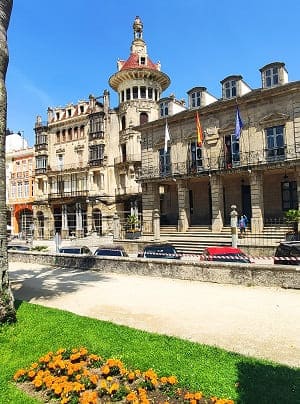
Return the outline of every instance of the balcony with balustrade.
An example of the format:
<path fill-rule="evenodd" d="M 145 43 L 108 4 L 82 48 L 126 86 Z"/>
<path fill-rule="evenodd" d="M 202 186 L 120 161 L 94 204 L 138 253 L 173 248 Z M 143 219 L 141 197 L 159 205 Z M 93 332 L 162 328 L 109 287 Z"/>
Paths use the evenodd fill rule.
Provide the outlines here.
<path fill-rule="evenodd" d="M 148 166 L 142 166 L 138 174 L 138 180 L 142 181 L 149 180 L 164 179 L 176 177 L 181 177 L 186 178 L 207 175 L 213 172 L 222 172 L 224 173 L 244 171 L 254 168 L 278 168 L 291 166 L 300 163 L 300 148 L 290 147 L 285 146 L 280 148 L 264 149 L 259 151 L 243 152 L 227 155 L 223 154 L 217 157 L 204 157 L 198 161 L 173 162 L 169 164 Z"/>

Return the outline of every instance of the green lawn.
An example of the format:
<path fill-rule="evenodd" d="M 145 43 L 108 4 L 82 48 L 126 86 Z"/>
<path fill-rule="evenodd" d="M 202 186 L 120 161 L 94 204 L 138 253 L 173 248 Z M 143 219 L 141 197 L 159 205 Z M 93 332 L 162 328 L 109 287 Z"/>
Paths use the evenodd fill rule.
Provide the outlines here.
<path fill-rule="evenodd" d="M 294 369 L 264 361 L 249 358 L 219 349 L 170 337 L 140 331 L 123 326 L 118 326 L 111 323 L 83 317 L 63 311 L 48 308 L 23 302 L 17 302 L 17 311 L 18 321 L 15 325 L 3 326 L 0 330 L 0 344 L 1 348 L 0 367 L 0 403 L 9 404 L 37 403 L 35 399 L 30 398 L 16 388 L 12 382 L 13 375 L 17 369 L 27 366 L 49 351 L 53 351 L 62 347 L 67 348 L 85 346 L 90 351 L 101 355 L 106 358 L 113 357 L 121 359 L 130 368 L 139 368 L 143 370 L 152 368 L 161 375 L 168 375 L 173 374 L 177 376 L 181 385 L 188 386 L 191 391 L 200 390 L 209 396 L 214 395 L 220 397 L 234 399 L 237 403 L 274 404 L 293 404 L 300 403 L 300 368 Z"/>

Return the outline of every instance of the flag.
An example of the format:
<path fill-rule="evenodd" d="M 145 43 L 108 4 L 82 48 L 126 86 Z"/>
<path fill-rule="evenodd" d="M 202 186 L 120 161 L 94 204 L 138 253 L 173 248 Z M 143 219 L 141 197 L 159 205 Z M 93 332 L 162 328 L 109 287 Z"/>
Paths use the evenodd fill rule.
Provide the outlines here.
<path fill-rule="evenodd" d="M 235 137 L 237 141 L 240 137 L 241 131 L 244 125 L 243 126 L 243 122 L 240 116 L 239 108 L 237 106 L 236 112 L 236 116 L 235 133 Z"/>
<path fill-rule="evenodd" d="M 166 119 L 165 128 L 165 139 L 164 152 L 167 153 L 168 149 L 168 141 L 170 141 L 170 137 L 169 130 L 167 122 L 167 121 Z"/>
<path fill-rule="evenodd" d="M 196 119 L 197 136 L 197 144 L 198 146 L 202 146 L 203 140 L 203 134 L 201 125 L 199 116 L 198 111 L 197 111 L 195 119 Z"/>

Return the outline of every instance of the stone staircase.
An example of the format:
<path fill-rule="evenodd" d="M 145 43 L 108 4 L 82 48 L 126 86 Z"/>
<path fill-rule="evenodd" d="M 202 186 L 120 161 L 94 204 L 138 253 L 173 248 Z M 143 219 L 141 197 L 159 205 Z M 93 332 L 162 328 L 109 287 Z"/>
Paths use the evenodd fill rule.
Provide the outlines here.
<path fill-rule="evenodd" d="M 224 227 L 221 232 L 212 232 L 209 226 L 192 226 L 184 233 L 178 233 L 175 225 L 161 226 L 161 238 L 171 243 L 175 246 L 179 253 L 194 255 L 202 254 L 205 248 L 209 246 L 222 246 L 226 245 L 230 246 L 232 242 L 231 233 L 231 229 L 228 225 Z M 238 244 L 241 248 L 250 246 L 275 247 L 279 244 L 279 242 L 285 239 L 285 234 L 290 230 L 287 226 L 281 225 L 277 225 L 275 226 L 265 226 L 263 232 L 259 233 L 252 233 L 251 231 L 247 231 L 245 237 L 241 239 L 238 239 Z"/>

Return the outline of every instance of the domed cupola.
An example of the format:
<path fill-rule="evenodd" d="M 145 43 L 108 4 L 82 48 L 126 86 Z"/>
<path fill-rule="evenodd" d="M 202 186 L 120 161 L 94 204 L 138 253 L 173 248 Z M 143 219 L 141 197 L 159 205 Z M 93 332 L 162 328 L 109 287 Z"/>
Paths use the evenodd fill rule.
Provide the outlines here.
<path fill-rule="evenodd" d="M 137 16 L 134 21 L 133 26 L 133 34 L 134 38 L 131 45 L 129 58 L 126 60 L 118 60 L 117 64 L 118 72 L 112 75 L 109 80 L 109 84 L 119 95 L 120 109 L 124 111 L 129 107 L 134 105 L 139 108 L 141 101 L 144 109 L 148 103 L 148 108 L 159 100 L 161 93 L 170 85 L 170 79 L 166 74 L 160 71 L 160 63 L 153 63 L 148 55 L 146 43 L 143 39 L 143 24 L 140 18 Z M 152 119 L 158 119 L 153 116 Z"/>

